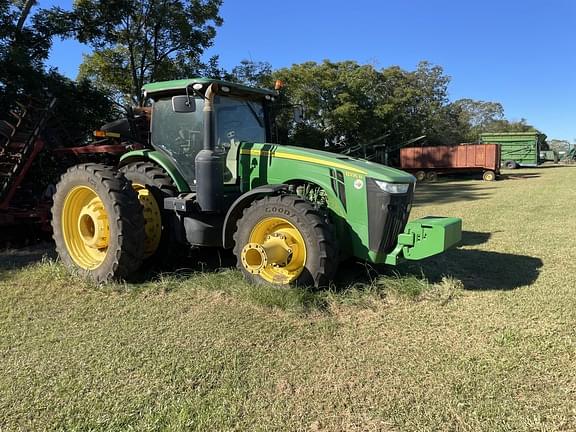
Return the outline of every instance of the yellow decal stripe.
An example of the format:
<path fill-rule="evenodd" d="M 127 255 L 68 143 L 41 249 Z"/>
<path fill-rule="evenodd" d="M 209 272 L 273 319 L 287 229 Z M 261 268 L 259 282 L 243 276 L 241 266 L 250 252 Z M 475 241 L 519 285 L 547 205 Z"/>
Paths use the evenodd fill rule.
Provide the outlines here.
<path fill-rule="evenodd" d="M 361 174 L 366 174 L 366 172 L 362 170 L 343 163 L 326 161 L 324 160 L 312 157 L 281 152 L 275 151 L 272 152 L 270 151 L 242 149 L 240 153 L 244 155 L 259 156 L 271 156 L 280 158 L 285 159 L 301 161 L 312 163 L 325 166 L 334 168 L 338 168 L 349 171 Z"/>

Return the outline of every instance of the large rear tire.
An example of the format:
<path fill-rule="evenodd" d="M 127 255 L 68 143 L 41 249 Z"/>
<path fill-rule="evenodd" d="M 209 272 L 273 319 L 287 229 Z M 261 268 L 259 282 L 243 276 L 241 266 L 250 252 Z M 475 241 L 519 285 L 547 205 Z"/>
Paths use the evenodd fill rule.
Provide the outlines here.
<path fill-rule="evenodd" d="M 171 177 L 160 167 L 150 162 L 140 161 L 121 167 L 120 170 L 131 183 L 133 188 L 137 193 L 144 212 L 146 238 L 145 245 L 145 263 L 146 267 L 152 266 L 166 262 L 170 259 L 175 246 L 173 220 L 173 213 L 164 210 L 164 199 L 177 196 L 178 191 Z"/>
<path fill-rule="evenodd" d="M 295 195 L 268 196 L 255 201 L 245 210 L 237 225 L 237 229 L 234 235 L 234 253 L 237 258 L 237 265 L 247 279 L 255 283 L 266 283 L 275 285 L 328 286 L 338 268 L 337 250 L 331 226 L 310 202 Z"/>
<path fill-rule="evenodd" d="M 99 164 L 81 164 L 70 168 L 62 177 L 56 188 L 52 210 L 53 236 L 59 256 L 68 268 L 75 269 L 98 282 L 104 282 L 114 279 L 126 279 L 135 273 L 143 262 L 145 237 L 143 212 L 136 193 L 123 175 L 112 167 Z"/>

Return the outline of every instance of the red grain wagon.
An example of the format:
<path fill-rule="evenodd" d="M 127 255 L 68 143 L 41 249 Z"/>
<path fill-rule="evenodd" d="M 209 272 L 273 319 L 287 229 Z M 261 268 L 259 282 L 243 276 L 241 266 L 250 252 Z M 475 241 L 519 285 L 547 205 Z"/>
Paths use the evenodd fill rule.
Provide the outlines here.
<path fill-rule="evenodd" d="M 500 146 L 496 144 L 462 144 L 455 146 L 406 147 L 400 150 L 400 166 L 404 171 L 413 172 L 418 181 L 428 180 L 432 181 L 436 179 L 439 174 L 456 173 L 471 173 L 476 172 L 481 173 L 484 180 L 493 182 L 500 174 Z"/>

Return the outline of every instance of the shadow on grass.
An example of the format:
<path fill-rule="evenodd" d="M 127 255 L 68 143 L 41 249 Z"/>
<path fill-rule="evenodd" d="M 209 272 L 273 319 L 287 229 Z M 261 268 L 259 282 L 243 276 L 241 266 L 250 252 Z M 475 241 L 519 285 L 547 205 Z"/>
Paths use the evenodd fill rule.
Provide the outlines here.
<path fill-rule="evenodd" d="M 494 187 L 487 187 L 485 182 L 440 182 L 420 185 L 416 188 L 416 192 L 414 204 L 416 206 L 435 204 L 443 204 L 464 201 L 478 200 L 490 198 L 493 194 Z"/>
<path fill-rule="evenodd" d="M 236 267 L 236 259 L 231 250 L 215 248 L 199 248 L 190 250 L 183 250 L 179 253 L 171 256 L 169 262 L 155 263 L 144 263 L 135 277 L 130 280 L 131 283 L 145 283 L 156 278 L 161 274 L 166 274 L 183 275 L 201 272 L 204 273 L 215 273 L 225 269 L 231 269 Z"/>
<path fill-rule="evenodd" d="M 462 249 L 461 246 L 477 246 L 488 242 L 493 233 L 483 232 L 463 231 L 460 245 L 441 254 L 421 261 L 407 261 L 396 267 L 369 264 L 350 261 L 341 264 L 335 280 L 336 291 L 345 290 L 352 285 L 359 286 L 373 286 L 381 278 L 396 278 L 400 284 L 405 277 L 407 284 L 411 284 L 416 278 L 432 284 L 439 283 L 447 278 L 461 281 L 463 289 L 472 290 L 511 290 L 531 285 L 537 280 L 543 263 L 540 258 L 522 255 L 480 250 Z"/>
<path fill-rule="evenodd" d="M 6 248 L 0 249 L 0 272 L 10 270 L 15 270 L 23 268 L 40 261 L 45 257 L 56 259 L 56 254 L 53 245 L 46 242 L 42 242 L 33 246 L 29 246 L 20 248 Z"/>
<path fill-rule="evenodd" d="M 572 163 L 569 163 L 560 161 L 558 164 L 556 164 L 548 162 L 538 166 L 537 168 L 539 169 L 541 168 L 546 169 L 557 168 L 576 167 L 576 164 Z"/>
<path fill-rule="evenodd" d="M 466 290 L 510 290 L 531 285 L 537 280 L 543 263 L 541 259 L 529 256 L 479 250 L 457 249 L 446 251 L 443 255 L 431 258 L 421 263 L 409 263 L 404 265 L 409 274 L 421 274 L 432 282 L 436 282 L 447 276 L 460 280 Z"/>
<path fill-rule="evenodd" d="M 50 258 L 55 258 L 56 256 L 53 245 L 50 241 L 49 235 L 34 226 L 18 225 L 20 226 L 0 227 L 0 276 L 7 271 L 20 269 L 40 261 L 46 256 Z"/>
<path fill-rule="evenodd" d="M 440 183 L 444 181 L 466 181 L 470 180 L 483 181 L 483 175 L 482 171 L 463 171 L 461 172 L 449 172 L 440 174 L 438 180 L 434 183 Z"/>
<path fill-rule="evenodd" d="M 483 244 L 487 242 L 491 237 L 493 233 L 486 232 L 482 232 L 462 231 L 462 239 L 459 246 L 474 246 Z"/>
<path fill-rule="evenodd" d="M 34 247 L 39 244 L 51 242 L 51 237 L 50 233 L 43 231 L 36 225 L 31 225 L 21 224 L 23 225 L 5 226 L 0 227 L 0 250 L 25 248 L 30 246 Z"/>
<path fill-rule="evenodd" d="M 502 174 L 501 177 L 504 180 L 515 180 L 530 179 L 539 178 L 540 176 L 539 174 L 533 173 L 505 173 L 507 174 Z"/>

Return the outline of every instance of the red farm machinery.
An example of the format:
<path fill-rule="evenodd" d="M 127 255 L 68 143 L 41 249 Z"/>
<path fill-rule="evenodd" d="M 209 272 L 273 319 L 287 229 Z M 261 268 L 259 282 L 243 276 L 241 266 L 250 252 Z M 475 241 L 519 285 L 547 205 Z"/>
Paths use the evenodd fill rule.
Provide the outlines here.
<path fill-rule="evenodd" d="M 25 97 L 14 103 L 13 107 L 0 118 L 0 227 L 27 224 L 35 225 L 49 231 L 50 211 L 55 185 L 60 175 L 69 167 L 78 163 L 90 161 L 107 162 L 115 162 L 122 153 L 143 147 L 139 142 L 146 138 L 140 137 L 137 131 L 146 129 L 137 123 L 147 122 L 147 112 L 143 111 L 136 115 L 132 115 L 130 120 L 124 119 L 108 124 L 94 134 L 94 139 L 88 142 L 75 140 L 68 135 L 54 116 L 57 103 L 56 98 L 50 98 L 45 102 L 29 97 Z"/>

